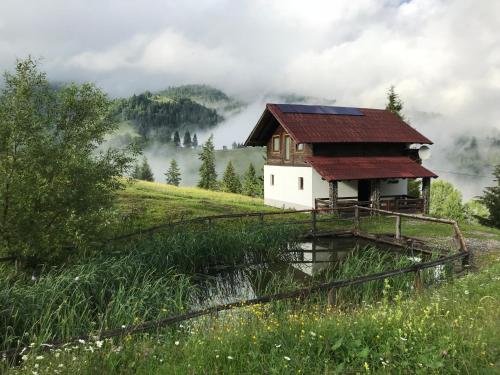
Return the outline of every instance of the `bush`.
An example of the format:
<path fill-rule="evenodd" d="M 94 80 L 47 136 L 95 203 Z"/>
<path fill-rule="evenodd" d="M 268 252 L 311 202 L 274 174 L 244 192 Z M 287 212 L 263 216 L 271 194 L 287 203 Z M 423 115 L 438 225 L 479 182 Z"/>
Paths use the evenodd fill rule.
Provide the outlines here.
<path fill-rule="evenodd" d="M 452 219 L 453 220 L 461 220 L 465 219 L 465 211 L 462 202 L 462 194 L 449 182 L 442 180 L 439 180 L 432 182 L 430 200 L 430 215 L 435 217 Z"/>

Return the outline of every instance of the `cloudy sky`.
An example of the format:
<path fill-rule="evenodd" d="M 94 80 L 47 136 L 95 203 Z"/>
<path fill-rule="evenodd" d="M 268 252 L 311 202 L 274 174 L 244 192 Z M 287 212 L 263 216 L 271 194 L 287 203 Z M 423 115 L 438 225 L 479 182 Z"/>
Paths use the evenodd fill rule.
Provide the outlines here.
<path fill-rule="evenodd" d="M 208 83 L 249 101 L 271 92 L 290 92 L 337 100 L 340 105 L 380 107 L 384 105 L 386 88 L 393 83 L 404 100 L 414 125 L 435 135 L 445 128 L 455 130 L 500 129 L 500 1 L 479 0 L 313 0 L 303 1 L 289 0 L 253 1 L 219 0 L 174 1 L 162 0 L 0 0 L 0 70 L 11 69 L 16 57 L 43 57 L 43 68 L 53 80 L 93 80 L 112 95 L 118 96 L 185 83 Z"/>
<path fill-rule="evenodd" d="M 444 150 L 450 147 L 453 134 L 467 133 L 483 137 L 500 132 L 500 1 L 494 0 L 268 0 L 175 0 L 0 0 L 0 70 L 11 69 L 16 58 L 30 55 L 43 59 L 42 67 L 54 81 L 94 81 L 113 96 L 127 96 L 147 89 L 152 91 L 172 85 L 191 83 L 205 83 L 213 85 L 252 104 L 241 114 L 216 130 L 216 142 L 225 144 L 244 139 L 257 120 L 263 107 L 263 99 L 274 93 L 293 93 L 336 100 L 337 105 L 365 107 L 384 107 L 386 89 L 393 83 L 405 103 L 405 113 L 411 124 L 435 141 L 433 161 L 437 168 L 445 169 Z M 451 180 L 459 175 L 444 175 Z"/>

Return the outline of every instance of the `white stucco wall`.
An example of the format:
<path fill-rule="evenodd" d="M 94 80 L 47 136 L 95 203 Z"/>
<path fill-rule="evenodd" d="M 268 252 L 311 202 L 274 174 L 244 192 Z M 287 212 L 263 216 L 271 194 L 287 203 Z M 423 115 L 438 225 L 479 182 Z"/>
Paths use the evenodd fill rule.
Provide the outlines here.
<path fill-rule="evenodd" d="M 381 183 L 381 194 L 382 196 L 389 195 L 407 195 L 408 181 L 407 179 L 395 179 L 393 180 L 382 180 Z M 397 181 L 397 183 L 390 183 L 390 181 Z"/>
<path fill-rule="evenodd" d="M 265 204 L 270 206 L 300 209 L 305 209 L 314 208 L 316 198 L 328 198 L 329 194 L 329 185 L 327 181 L 323 180 L 319 174 L 311 167 L 284 166 L 264 165 L 264 200 Z M 347 181 L 338 183 L 338 194 L 339 198 L 346 197 L 357 197 L 357 181 Z M 304 189 L 299 191 L 299 177 L 304 177 Z M 274 186 L 271 186 L 271 175 L 274 175 Z"/>

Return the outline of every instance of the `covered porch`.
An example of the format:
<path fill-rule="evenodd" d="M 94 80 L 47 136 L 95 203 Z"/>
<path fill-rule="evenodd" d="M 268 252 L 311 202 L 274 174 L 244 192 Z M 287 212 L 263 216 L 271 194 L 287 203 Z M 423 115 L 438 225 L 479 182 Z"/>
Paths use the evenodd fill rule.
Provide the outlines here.
<path fill-rule="evenodd" d="M 315 208 L 332 208 L 357 205 L 390 211 L 429 214 L 431 178 L 438 176 L 408 157 L 398 156 L 396 157 L 314 157 L 308 158 L 308 162 L 322 177 L 328 184 L 328 197 L 315 197 Z M 407 179 L 421 179 L 421 195 L 416 197 L 408 195 Z M 354 183 L 357 188 L 351 196 L 339 195 L 339 184 Z M 390 185 L 393 181 L 397 187 L 398 182 L 403 182 L 398 189 L 391 188 Z"/>

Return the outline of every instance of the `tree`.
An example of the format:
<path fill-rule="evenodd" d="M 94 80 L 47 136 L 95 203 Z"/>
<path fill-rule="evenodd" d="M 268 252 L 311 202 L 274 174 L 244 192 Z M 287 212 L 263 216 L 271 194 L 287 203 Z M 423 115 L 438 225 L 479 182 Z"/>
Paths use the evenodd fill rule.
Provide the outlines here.
<path fill-rule="evenodd" d="M 408 179 L 408 195 L 411 197 L 416 198 L 420 198 L 421 196 L 421 181 L 417 179 Z"/>
<path fill-rule="evenodd" d="M 154 180 L 154 176 L 146 157 L 144 157 L 143 160 L 140 170 L 140 178 L 141 180 L 153 182 Z"/>
<path fill-rule="evenodd" d="M 213 136 L 210 136 L 206 143 L 202 146 L 202 150 L 199 154 L 199 158 L 202 163 L 199 170 L 200 179 L 198 183 L 198 187 L 211 190 L 216 190 L 217 186 L 217 174 L 215 168 L 215 154 L 213 140 Z"/>
<path fill-rule="evenodd" d="M 496 181 L 496 186 L 488 187 L 484 189 L 483 195 L 480 199 L 480 202 L 484 204 L 489 211 L 489 215 L 487 219 L 479 220 L 485 224 L 500 228 L 500 165 L 497 165 L 493 171 L 494 181 Z"/>
<path fill-rule="evenodd" d="M 462 194 L 450 183 L 439 179 L 438 181 L 432 182 L 430 198 L 430 215 L 437 217 L 447 218 L 455 220 L 463 220 L 465 217 L 464 207 L 462 203 Z"/>
<path fill-rule="evenodd" d="M 175 159 L 172 159 L 170 166 L 168 170 L 165 174 L 166 178 L 166 183 L 171 185 L 178 186 L 179 186 L 181 179 L 181 175 L 180 170 L 177 163 Z"/>
<path fill-rule="evenodd" d="M 103 149 L 104 137 L 116 128 L 116 123 L 110 119 L 110 102 L 104 93 L 92 84 L 66 85 L 55 91 L 49 84 L 44 73 L 38 71 L 37 62 L 29 58 L 17 61 L 15 73 L 5 73 L 0 96 L 0 253 L 9 254 L 25 265 L 64 260 L 68 256 L 105 233 L 112 215 L 116 190 L 124 188 L 124 179 L 118 178 L 126 173 L 134 159 L 135 151 L 129 147 L 121 150 L 113 148 Z"/>
<path fill-rule="evenodd" d="M 243 194 L 250 196 L 260 196 L 260 186 L 259 179 L 256 174 L 256 171 L 254 166 L 251 162 L 244 175 L 243 180 L 243 186 L 242 190 Z"/>
<path fill-rule="evenodd" d="M 193 148 L 197 148 L 198 146 L 198 142 L 197 135 L 195 132 L 192 139 L 192 146 Z"/>
<path fill-rule="evenodd" d="M 192 147 L 192 143 L 191 136 L 189 131 L 186 131 L 184 135 L 183 144 L 183 146 L 187 148 L 191 148 Z"/>
<path fill-rule="evenodd" d="M 180 147 L 180 137 L 178 131 L 175 131 L 173 139 L 173 141 L 176 147 Z"/>
<path fill-rule="evenodd" d="M 392 84 L 389 89 L 387 93 L 387 96 L 388 102 L 386 106 L 386 109 L 398 116 L 400 119 L 404 119 L 404 117 L 402 113 L 403 107 L 403 103 L 399 97 L 399 95 L 395 92 L 395 88 Z"/>
<path fill-rule="evenodd" d="M 231 161 L 229 161 L 225 170 L 221 184 L 221 190 L 226 192 L 237 193 L 241 193 L 242 185 L 241 187 L 241 182 L 239 177 L 236 173 L 233 165 Z"/>

